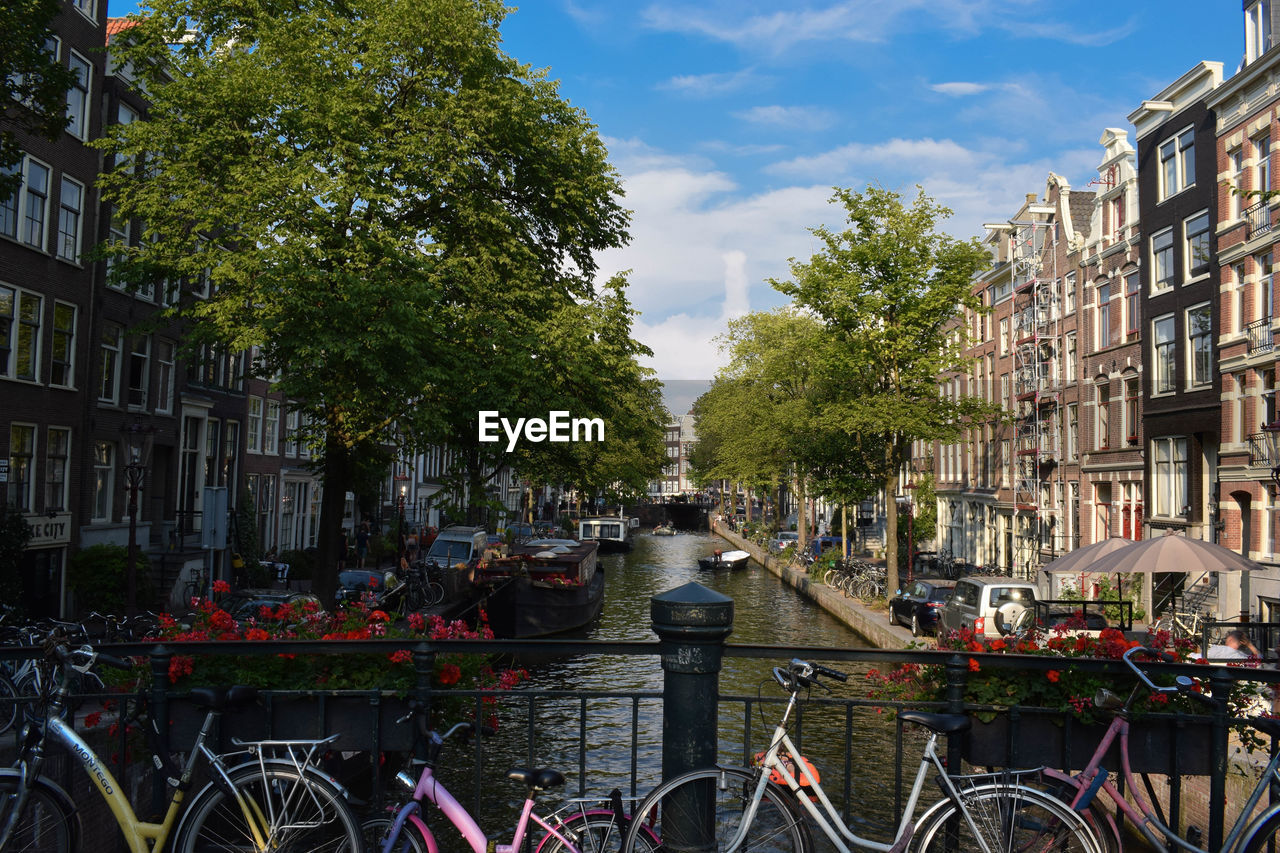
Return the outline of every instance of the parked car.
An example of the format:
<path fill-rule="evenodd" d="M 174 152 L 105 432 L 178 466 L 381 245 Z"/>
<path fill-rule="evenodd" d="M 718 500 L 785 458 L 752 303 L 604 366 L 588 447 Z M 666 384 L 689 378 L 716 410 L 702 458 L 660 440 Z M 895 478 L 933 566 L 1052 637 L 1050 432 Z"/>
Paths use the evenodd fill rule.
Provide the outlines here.
<path fill-rule="evenodd" d="M 1025 610 L 1033 609 L 1039 593 L 1035 584 L 1003 577 L 968 577 L 956 582 L 952 596 L 940 609 L 937 629 L 940 634 L 969 628 L 978 636 L 994 638 L 1006 635 L 1012 631 L 1018 618 Z"/>
<path fill-rule="evenodd" d="M 844 546 L 842 537 L 838 536 L 824 535 L 826 536 L 817 536 L 812 539 L 809 544 L 810 552 L 816 557 L 833 548 L 840 549 Z"/>
<path fill-rule="evenodd" d="M 338 579 L 338 586 L 335 592 L 335 598 L 338 603 L 358 600 L 366 593 L 371 593 L 376 603 L 380 603 L 389 591 L 400 583 L 394 573 L 371 570 L 353 569 L 339 572 Z"/>
<path fill-rule="evenodd" d="M 936 633 L 939 609 L 951 598 L 955 582 L 943 579 L 915 579 L 910 583 L 890 601 L 891 621 L 910 627 L 913 637 Z"/>
<path fill-rule="evenodd" d="M 798 531 L 780 531 L 770 542 L 770 550 L 776 552 L 780 552 L 789 548 L 793 548 L 797 546 L 799 535 Z"/>
<path fill-rule="evenodd" d="M 277 609 L 280 605 L 311 601 L 315 603 L 319 610 L 319 599 L 308 593 L 294 591 L 271 589 L 240 589 L 229 593 L 220 600 L 219 606 L 237 620 L 258 618 L 261 607 L 267 607 L 273 610 Z"/>
<path fill-rule="evenodd" d="M 502 532 L 503 536 L 508 537 L 511 542 L 517 544 L 529 539 L 535 535 L 535 530 L 533 525 L 523 522 L 511 522 L 506 524 Z"/>

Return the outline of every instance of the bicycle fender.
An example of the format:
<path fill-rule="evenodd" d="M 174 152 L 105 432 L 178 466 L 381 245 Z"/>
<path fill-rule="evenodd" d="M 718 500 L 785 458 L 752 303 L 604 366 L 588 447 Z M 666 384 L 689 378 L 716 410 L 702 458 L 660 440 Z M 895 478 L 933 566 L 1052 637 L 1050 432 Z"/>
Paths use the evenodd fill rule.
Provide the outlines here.
<path fill-rule="evenodd" d="M 56 783 L 43 776 L 39 776 L 35 779 L 33 787 L 39 789 L 50 797 L 54 801 L 67 817 L 66 823 L 73 850 L 81 850 L 81 824 L 78 810 L 73 800 L 63 788 Z M 10 778 L 20 783 L 23 775 L 20 770 L 9 768 L 0 768 L 0 778 Z"/>
<path fill-rule="evenodd" d="M 1103 789 L 1109 777 L 1105 771 L 1100 767 L 1090 786 L 1091 791 L 1086 791 L 1086 798 L 1075 810 L 1082 814 L 1087 810 L 1099 791 Z M 1047 767 L 1041 770 L 1043 776 L 1054 781 L 1059 782 L 1075 789 L 1079 789 L 1081 784 L 1081 778 Z M 1105 818 L 1106 826 L 1098 828 L 1100 831 L 1105 829 L 1116 844 L 1116 849 L 1122 849 L 1120 830 L 1110 809 L 1103 809 L 1102 813 Z"/>

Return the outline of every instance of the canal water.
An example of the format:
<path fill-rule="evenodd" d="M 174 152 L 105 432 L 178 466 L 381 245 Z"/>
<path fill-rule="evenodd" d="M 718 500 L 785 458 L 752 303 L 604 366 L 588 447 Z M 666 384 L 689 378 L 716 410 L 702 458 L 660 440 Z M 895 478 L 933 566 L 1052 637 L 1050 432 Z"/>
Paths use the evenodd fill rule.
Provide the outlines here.
<path fill-rule="evenodd" d="M 605 794 L 616 786 L 626 795 L 633 790 L 641 796 L 661 780 L 662 703 L 657 697 L 634 703 L 622 697 L 559 698 L 555 691 L 662 691 L 663 675 L 658 657 L 592 655 L 524 663 L 529 679 L 496 709 L 500 732 L 483 746 L 485 773 L 457 782 L 469 786 L 497 826 L 511 826 L 521 792 L 495 785 L 507 764 L 553 766 L 566 774 L 565 797 Z M 607 578 L 602 618 L 578 637 L 610 641 L 647 641 L 655 639 L 650 620 L 651 597 L 696 581 L 734 600 L 734 625 L 728 642 L 787 646 L 848 647 L 866 644 L 858 635 L 754 562 L 745 571 L 700 571 L 696 559 L 726 545 L 709 534 L 686 533 L 668 537 L 640 534 L 631 553 L 601 556 Z M 857 709 L 847 719 L 844 710 L 814 705 L 805 710 L 800 748 L 819 769 L 824 787 L 838 804 L 846 798 L 878 826 L 892 817 L 893 722 L 873 708 Z M 783 705 L 771 703 L 753 704 L 749 726 L 742 705 L 723 703 L 720 712 L 719 753 L 721 762 L 742 765 L 752 754 L 765 749 Z M 784 651 L 777 660 L 726 658 L 720 680 L 721 696 L 756 696 L 777 700 L 785 695 L 769 672 L 790 657 Z M 846 663 L 835 665 L 852 674 L 848 685 L 835 685 L 835 695 L 862 696 L 865 670 Z M 885 837 L 862 824 L 858 834 Z"/>

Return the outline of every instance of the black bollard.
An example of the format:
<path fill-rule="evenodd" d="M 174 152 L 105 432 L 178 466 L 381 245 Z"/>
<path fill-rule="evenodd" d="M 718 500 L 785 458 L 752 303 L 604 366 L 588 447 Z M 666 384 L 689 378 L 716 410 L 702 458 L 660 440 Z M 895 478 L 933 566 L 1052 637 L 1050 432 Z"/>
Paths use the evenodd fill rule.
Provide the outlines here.
<path fill-rule="evenodd" d="M 718 746 L 718 682 L 725 642 L 732 630 L 734 600 L 694 582 L 651 598 L 651 617 L 654 631 L 659 637 L 664 680 L 662 778 L 669 779 L 686 771 L 716 765 Z M 699 802 L 680 804 L 664 811 L 670 815 L 703 815 L 698 826 L 673 825 L 673 820 L 663 820 L 662 831 L 664 846 L 669 851 L 710 849 L 714 844 L 712 825 L 715 790 L 694 793 Z"/>

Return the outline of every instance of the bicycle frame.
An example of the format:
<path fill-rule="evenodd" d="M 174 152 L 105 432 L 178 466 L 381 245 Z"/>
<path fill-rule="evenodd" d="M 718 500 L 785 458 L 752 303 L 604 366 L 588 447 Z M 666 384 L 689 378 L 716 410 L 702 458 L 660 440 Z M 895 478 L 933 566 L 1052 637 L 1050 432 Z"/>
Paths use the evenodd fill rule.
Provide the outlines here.
<path fill-rule="evenodd" d="M 1126 818 L 1135 824 L 1155 850 L 1165 853 L 1173 848 L 1199 853 L 1210 853 L 1206 849 L 1189 844 L 1161 820 L 1156 809 L 1142 796 L 1129 760 L 1129 720 L 1118 714 L 1112 721 L 1086 768 L 1077 777 L 1047 767 L 1044 771 L 1045 776 L 1079 787 L 1072 801 L 1073 808 L 1088 806 L 1086 799 L 1100 773 L 1106 772 L 1101 766 L 1101 760 L 1117 737 L 1120 743 L 1121 773 L 1133 802 L 1108 778 L 1101 783 L 1100 790 L 1107 794 Z M 1248 828 L 1280 810 L 1280 803 L 1271 807 L 1254 820 L 1251 816 L 1273 780 L 1280 783 L 1280 752 L 1271 760 L 1225 839 L 1222 850 L 1232 850 Z M 1152 825 L 1163 835 L 1159 837 L 1151 830 Z M 1165 838 L 1173 840 L 1172 848 L 1164 842 Z"/>
<path fill-rule="evenodd" d="M 439 844 L 419 813 L 422 800 L 426 799 L 435 804 L 461 834 L 475 853 L 486 853 L 489 842 L 482 830 L 470 814 L 435 776 L 430 766 L 425 766 L 414 789 L 413 798 L 398 810 L 392 829 L 381 849 L 382 853 L 393 853 L 405 822 L 411 822 L 417 828 L 427 845 L 429 853 L 439 853 Z M 517 853 L 521 848 L 531 821 L 564 844 L 568 850 L 577 853 L 577 847 L 554 826 L 533 812 L 534 800 L 526 796 L 521 814 L 510 844 L 498 844 L 493 847 L 493 853 Z"/>
<path fill-rule="evenodd" d="M 937 770 L 948 799 L 961 805 L 960 794 L 946 772 L 936 751 L 937 733 L 930 732 L 901 821 L 895 833 L 895 842 L 884 843 L 860 837 L 849 829 L 828 797 L 817 778 L 812 774 L 786 731 L 786 723 L 796 704 L 796 694 L 792 693 L 791 698 L 775 730 L 772 742 L 760 763 L 757 787 L 743 817 L 737 833 L 728 846 L 726 853 L 734 853 L 742 842 L 751 825 L 773 772 L 779 775 L 793 795 L 794 801 L 803 807 L 816 824 L 841 853 L 851 853 L 847 841 L 862 849 L 889 851 L 896 849 L 897 839 L 909 838 L 914 829 L 912 820 L 922 792 L 926 776 L 931 768 Z M 969 812 L 961 806 L 961 812 L 974 834 L 984 846 L 984 853 L 990 853 Z M 792 756 L 799 776 L 792 774 L 779 754 Z M 821 810 L 811 799 L 815 795 L 821 805 Z"/>

